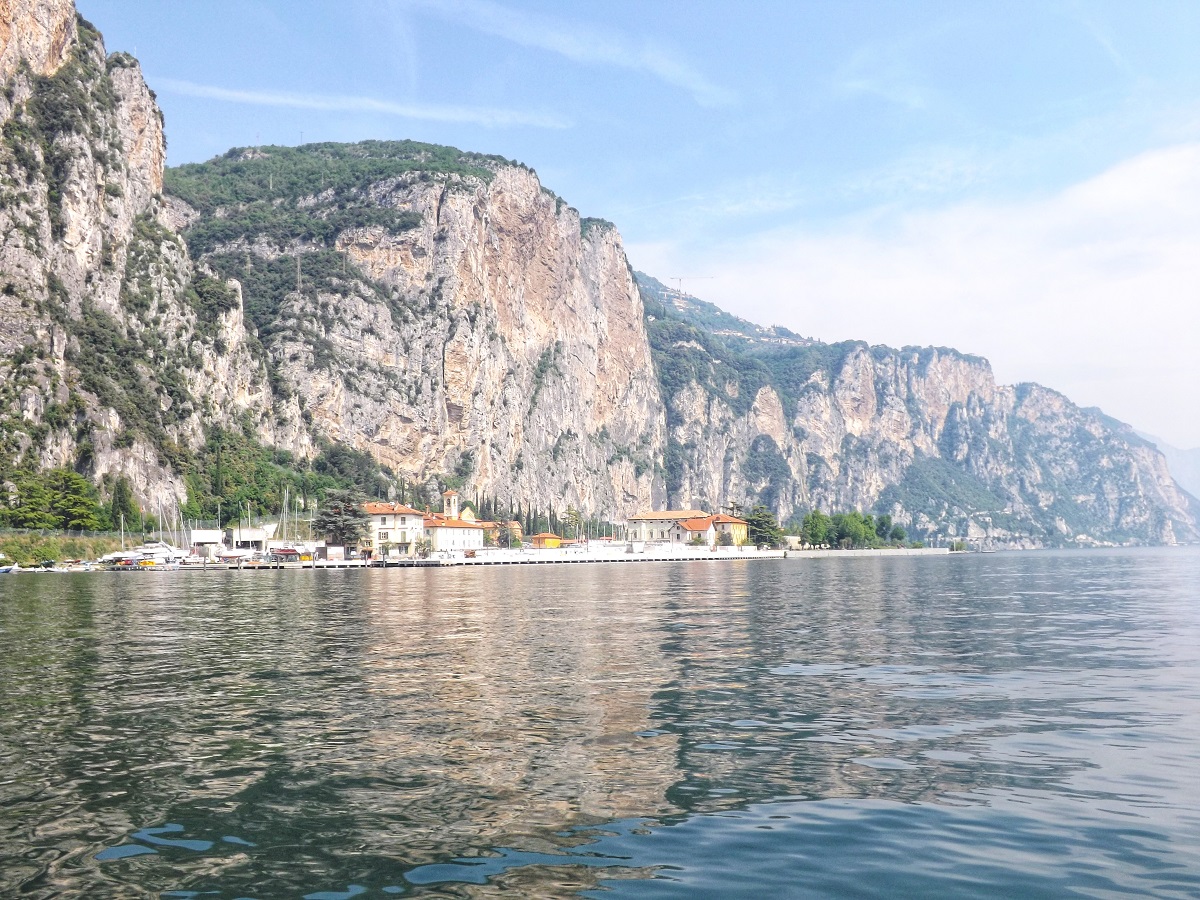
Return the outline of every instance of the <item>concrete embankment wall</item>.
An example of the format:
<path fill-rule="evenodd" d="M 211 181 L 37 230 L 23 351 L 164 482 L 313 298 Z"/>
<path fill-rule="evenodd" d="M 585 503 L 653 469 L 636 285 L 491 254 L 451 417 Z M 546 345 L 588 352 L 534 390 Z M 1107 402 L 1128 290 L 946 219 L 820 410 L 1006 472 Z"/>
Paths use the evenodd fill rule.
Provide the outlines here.
<path fill-rule="evenodd" d="M 787 550 L 787 558 L 833 558 L 856 557 L 903 556 L 925 556 L 948 555 L 951 551 L 947 548 L 882 548 L 878 549 L 834 550 Z"/>

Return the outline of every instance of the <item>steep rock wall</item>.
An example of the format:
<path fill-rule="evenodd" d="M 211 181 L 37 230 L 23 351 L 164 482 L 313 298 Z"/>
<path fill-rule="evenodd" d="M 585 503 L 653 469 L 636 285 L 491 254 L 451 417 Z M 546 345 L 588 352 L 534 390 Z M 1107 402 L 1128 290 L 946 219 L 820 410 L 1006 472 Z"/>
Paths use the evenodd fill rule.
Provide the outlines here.
<path fill-rule="evenodd" d="M 70 2 L 7 3 L 6 31 L 0 34 L 0 68 L 6 76 L 4 139 L 0 147 L 0 310 L 0 447 L 5 465 L 27 468 L 74 467 L 99 480 L 118 473 L 129 477 L 146 506 L 185 498 L 180 459 L 203 442 L 206 415 L 232 421 L 247 410 L 266 439 L 276 437 L 277 418 L 258 411 L 271 408 L 265 365 L 254 356 L 237 302 L 204 321 L 195 304 L 195 273 L 183 243 L 167 223 L 161 195 L 165 149 L 161 114 L 135 60 L 123 53 L 106 56 L 100 35 L 76 16 Z"/>
<path fill-rule="evenodd" d="M 190 232 L 196 252 L 235 279 L 247 267 L 297 260 L 300 290 L 287 291 L 271 314 L 266 341 L 280 377 L 304 403 L 304 415 L 315 432 L 367 451 L 410 483 L 450 476 L 469 494 L 482 493 L 507 501 L 622 516 L 664 500 L 662 481 L 654 466 L 665 443 L 664 414 L 644 329 L 642 304 L 615 227 L 585 219 L 542 188 L 534 172 L 516 165 L 496 165 L 483 176 L 418 172 L 282 201 L 318 221 L 342 215 L 345 208 L 393 211 L 404 226 L 350 225 L 332 234 L 328 246 L 342 258 L 324 278 L 307 277 L 330 258 L 324 247 L 267 233 L 209 245 L 202 242 L 206 222 L 177 209 L 199 227 Z M 245 155 L 270 166 L 272 147 Z M 215 217 L 239 214 L 224 208 Z"/>
<path fill-rule="evenodd" d="M 1167 542 L 1198 537 L 1192 502 L 1171 479 L 1162 456 L 1128 428 L 1038 385 L 997 386 L 986 361 L 934 349 L 896 351 L 859 345 L 833 366 L 815 371 L 795 399 L 794 413 L 787 415 L 776 389 L 762 386 L 750 410 L 740 416 L 719 392 L 693 382 L 667 401 L 672 413 L 671 450 L 679 460 L 671 486 L 673 503 L 686 507 L 762 501 L 785 520 L 815 508 L 833 511 L 856 509 L 886 512 L 919 536 L 944 540 L 985 538 L 1011 545 Z"/>

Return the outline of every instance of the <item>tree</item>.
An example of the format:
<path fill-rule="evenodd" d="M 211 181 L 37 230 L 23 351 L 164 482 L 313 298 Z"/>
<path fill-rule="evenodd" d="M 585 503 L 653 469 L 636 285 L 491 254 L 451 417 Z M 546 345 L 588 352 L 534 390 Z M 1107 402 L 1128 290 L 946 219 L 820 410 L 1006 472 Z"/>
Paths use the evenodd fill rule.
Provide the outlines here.
<path fill-rule="evenodd" d="M 134 523 L 138 521 L 140 512 L 135 500 L 129 479 L 122 475 L 117 478 L 112 491 L 109 506 L 109 517 L 113 528 L 120 528 L 123 519 L 125 528 L 131 528 Z"/>
<path fill-rule="evenodd" d="M 57 527 L 66 530 L 98 530 L 101 526 L 101 510 L 95 487 L 85 478 L 72 470 L 63 468 L 51 470 L 44 476 L 51 495 L 51 508 L 57 520 Z"/>
<path fill-rule="evenodd" d="M 891 516 L 886 514 L 881 516 L 876 520 L 875 527 L 876 535 L 881 540 L 885 541 L 889 539 L 893 526 L 893 521 Z"/>
<path fill-rule="evenodd" d="M 906 531 L 901 525 L 895 525 L 891 530 L 889 537 L 893 542 L 904 542 L 906 539 Z"/>
<path fill-rule="evenodd" d="M 857 511 L 846 513 L 839 513 L 831 516 L 830 538 L 829 542 L 845 549 L 870 547 L 876 544 L 878 540 L 875 531 L 875 524 L 872 517 L 866 516 Z"/>
<path fill-rule="evenodd" d="M 499 523 L 499 532 L 497 540 L 497 545 L 503 548 L 511 547 L 517 544 L 516 533 L 511 523 L 506 521 Z"/>
<path fill-rule="evenodd" d="M 733 546 L 734 542 L 732 531 L 722 530 L 717 533 L 716 541 L 717 545 L 722 547 Z"/>
<path fill-rule="evenodd" d="M 571 536 L 578 540 L 582 533 L 582 525 L 583 521 L 581 512 L 573 507 L 568 507 L 564 519 L 565 523 L 571 530 Z"/>
<path fill-rule="evenodd" d="M 322 504 L 313 520 L 313 527 L 316 532 L 325 535 L 328 542 L 332 545 L 346 546 L 357 543 L 366 531 L 370 520 L 363 507 L 364 497 L 356 490 L 329 489 L 326 493 Z"/>
<path fill-rule="evenodd" d="M 831 522 L 830 518 L 818 509 L 814 509 L 804 517 L 802 524 L 801 535 L 804 542 L 811 546 L 820 546 L 830 543 L 830 534 Z"/>
<path fill-rule="evenodd" d="M 749 542 L 757 546 L 767 546 L 774 547 L 780 545 L 783 541 L 783 533 L 773 512 L 764 505 L 758 504 L 753 507 L 745 517 L 747 524 Z"/>
<path fill-rule="evenodd" d="M 52 510 L 52 495 L 42 480 L 35 475 L 30 474 L 16 482 L 16 505 L 10 510 L 8 517 L 13 527 L 32 529 L 54 529 L 58 527 L 58 518 Z"/>

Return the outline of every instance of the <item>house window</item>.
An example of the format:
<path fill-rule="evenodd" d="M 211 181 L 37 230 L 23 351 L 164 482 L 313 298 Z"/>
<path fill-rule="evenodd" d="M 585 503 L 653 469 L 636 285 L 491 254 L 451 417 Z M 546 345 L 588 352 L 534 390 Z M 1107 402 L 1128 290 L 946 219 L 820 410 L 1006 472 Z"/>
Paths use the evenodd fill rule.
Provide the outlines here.
<path fill-rule="evenodd" d="M 379 534 L 379 540 L 384 541 L 388 540 L 389 532 L 381 531 Z"/>

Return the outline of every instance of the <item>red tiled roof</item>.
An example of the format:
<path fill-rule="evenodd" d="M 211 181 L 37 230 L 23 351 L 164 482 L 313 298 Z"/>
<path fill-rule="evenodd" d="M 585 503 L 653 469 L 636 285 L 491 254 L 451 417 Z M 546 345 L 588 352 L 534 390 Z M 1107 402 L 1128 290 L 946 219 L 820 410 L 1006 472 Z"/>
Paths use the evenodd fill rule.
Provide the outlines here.
<path fill-rule="evenodd" d="M 717 514 L 712 517 L 714 524 L 739 524 L 744 525 L 748 524 L 745 520 L 724 514 Z"/>
<path fill-rule="evenodd" d="M 531 537 L 531 539 L 535 539 L 542 538 L 540 539 L 550 538 L 558 540 L 562 540 L 562 538 L 556 534 L 548 532 L 544 533 L 540 533 Z"/>
<path fill-rule="evenodd" d="M 451 519 L 440 516 L 426 516 L 424 520 L 424 527 L 429 528 L 435 527 L 440 528 L 457 528 L 483 530 L 482 526 L 477 523 L 469 522 L 459 519 Z"/>
<path fill-rule="evenodd" d="M 684 530 L 692 532 L 705 532 L 711 527 L 713 520 L 712 516 L 711 517 L 697 518 L 682 521 L 677 524 Z"/>
<path fill-rule="evenodd" d="M 364 504 L 364 509 L 368 514 L 375 515 L 397 514 L 406 515 L 424 515 L 420 511 L 401 504 L 390 502 L 368 502 Z"/>
<path fill-rule="evenodd" d="M 666 510 L 641 513 L 629 517 L 628 521 L 645 521 L 691 519 L 707 517 L 707 513 L 701 510 Z"/>

